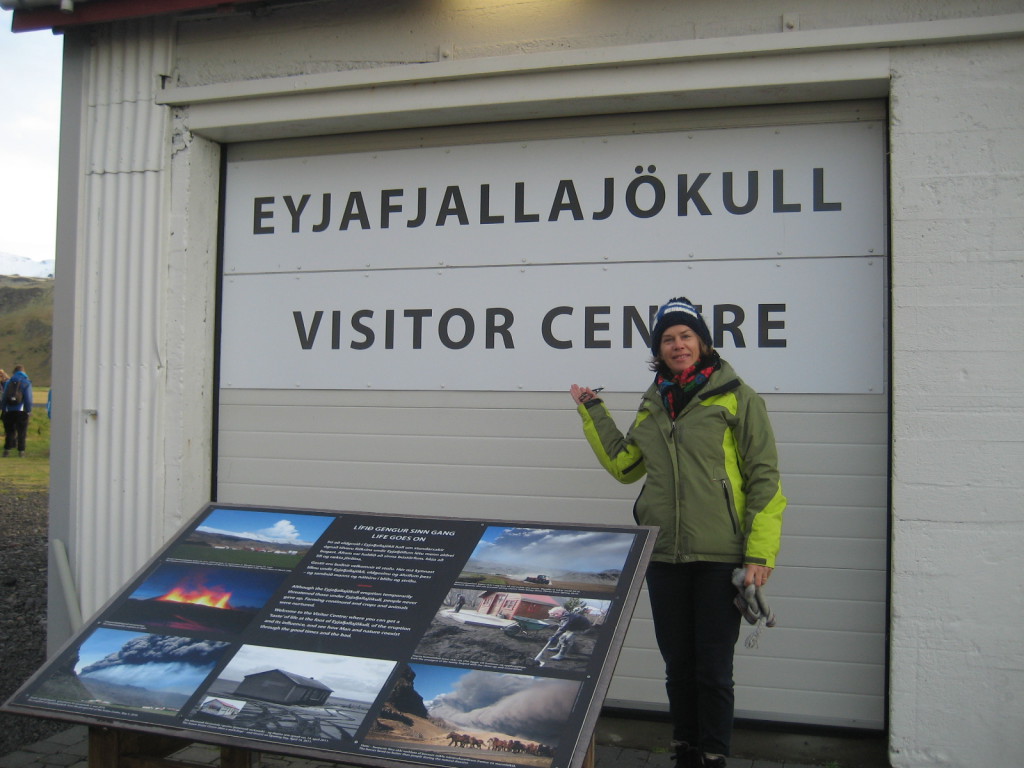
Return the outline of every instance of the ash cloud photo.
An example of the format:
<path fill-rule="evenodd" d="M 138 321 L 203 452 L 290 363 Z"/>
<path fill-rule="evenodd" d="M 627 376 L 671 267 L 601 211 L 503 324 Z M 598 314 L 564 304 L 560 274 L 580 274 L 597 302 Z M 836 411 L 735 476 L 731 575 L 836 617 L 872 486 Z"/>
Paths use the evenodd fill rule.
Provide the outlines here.
<path fill-rule="evenodd" d="M 80 644 L 76 655 L 69 656 L 66 662 L 55 667 L 52 673 L 31 695 L 64 701 L 86 703 L 103 708 L 134 710 L 144 709 L 151 715 L 174 715 L 183 707 L 212 671 L 228 647 L 227 643 L 193 638 L 137 633 L 99 627 Z"/>
<path fill-rule="evenodd" d="M 454 678 L 451 690 L 437 694 L 425 702 L 432 717 L 439 717 L 462 727 L 498 731 L 516 737 L 552 744 L 556 742 L 574 703 L 579 684 L 573 681 L 488 672 L 476 670 L 467 672 L 459 670 L 463 673 Z"/>
<path fill-rule="evenodd" d="M 567 735 L 566 728 L 579 692 L 580 684 L 574 681 L 424 664 L 409 664 L 402 667 L 385 704 L 365 739 L 367 744 L 450 756 L 460 761 L 467 757 L 547 768 Z"/>

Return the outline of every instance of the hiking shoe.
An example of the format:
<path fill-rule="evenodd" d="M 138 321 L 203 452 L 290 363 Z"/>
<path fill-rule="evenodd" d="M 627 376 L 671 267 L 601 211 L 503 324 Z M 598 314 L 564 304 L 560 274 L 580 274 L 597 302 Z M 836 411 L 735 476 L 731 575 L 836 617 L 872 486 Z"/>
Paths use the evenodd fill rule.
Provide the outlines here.
<path fill-rule="evenodd" d="M 673 742 L 674 753 L 671 759 L 676 760 L 676 768 L 702 768 L 704 764 L 702 754 L 698 748 L 690 746 L 687 742 Z"/>

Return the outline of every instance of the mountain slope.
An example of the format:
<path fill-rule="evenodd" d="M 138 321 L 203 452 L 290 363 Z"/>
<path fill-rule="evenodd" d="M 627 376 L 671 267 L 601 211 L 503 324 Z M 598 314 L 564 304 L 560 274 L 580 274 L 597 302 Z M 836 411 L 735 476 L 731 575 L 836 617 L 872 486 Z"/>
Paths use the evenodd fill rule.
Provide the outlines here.
<path fill-rule="evenodd" d="M 0 276 L 0 367 L 10 374 L 16 364 L 24 365 L 27 373 L 35 386 L 49 387 L 51 382 L 53 303 L 53 279 L 7 276 Z"/>
<path fill-rule="evenodd" d="M 37 261 L 5 252 L 0 252 L 0 276 L 12 276 L 33 277 L 52 278 L 54 273 L 55 260 Z"/>

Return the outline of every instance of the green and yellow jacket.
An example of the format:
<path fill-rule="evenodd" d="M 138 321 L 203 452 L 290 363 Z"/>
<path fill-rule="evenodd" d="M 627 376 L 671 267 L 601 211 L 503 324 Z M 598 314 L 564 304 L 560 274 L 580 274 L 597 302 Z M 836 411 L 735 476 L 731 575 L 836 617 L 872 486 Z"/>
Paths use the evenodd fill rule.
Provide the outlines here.
<path fill-rule="evenodd" d="M 634 517 L 639 524 L 660 526 L 652 560 L 679 564 L 698 560 L 757 564 L 775 567 L 786 500 L 782 493 L 774 436 L 763 399 L 740 379 L 724 360 L 721 366 L 672 422 L 655 385 L 648 388 L 631 428 L 624 437 L 601 399 L 578 407 L 586 437 L 605 470 L 624 484 L 647 478 L 634 506 Z"/>

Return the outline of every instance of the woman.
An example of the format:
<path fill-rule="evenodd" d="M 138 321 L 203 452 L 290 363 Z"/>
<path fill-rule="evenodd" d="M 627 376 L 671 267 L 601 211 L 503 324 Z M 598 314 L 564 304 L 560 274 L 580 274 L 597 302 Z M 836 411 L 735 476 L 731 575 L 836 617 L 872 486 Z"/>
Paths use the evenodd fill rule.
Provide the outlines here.
<path fill-rule="evenodd" d="M 781 489 L 775 443 L 764 402 L 713 349 L 709 329 L 695 306 L 686 298 L 673 298 L 658 310 L 651 335 L 652 366 L 655 376 L 625 437 L 593 390 L 573 384 L 570 391 L 582 418 L 585 435 L 603 467 L 623 484 L 647 477 L 633 508 L 638 524 L 660 526 L 647 580 L 657 640 L 664 661 L 676 756 L 680 768 L 725 767 L 734 723 L 733 654 L 742 618 L 733 601 L 738 593 L 731 579 L 734 568 L 744 567 L 744 585 L 765 586 L 775 565 L 786 501 Z"/>

